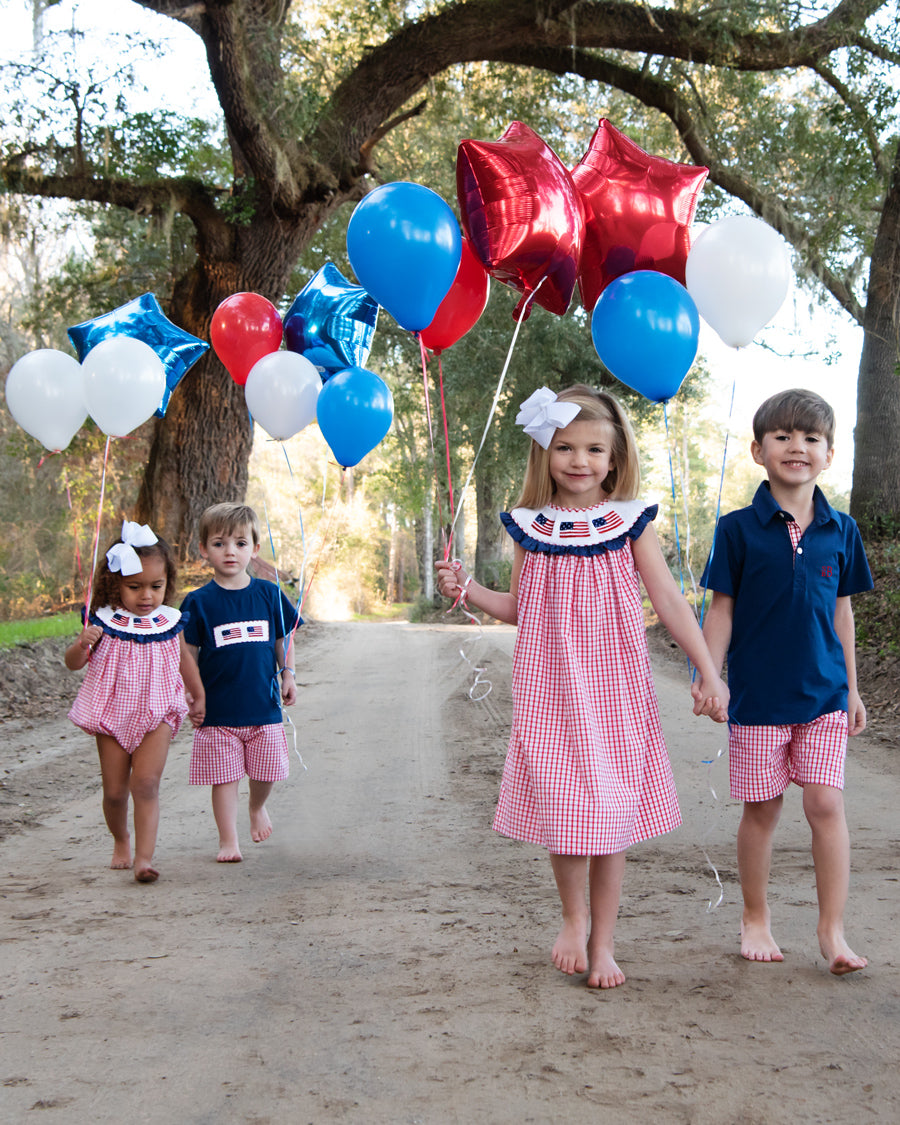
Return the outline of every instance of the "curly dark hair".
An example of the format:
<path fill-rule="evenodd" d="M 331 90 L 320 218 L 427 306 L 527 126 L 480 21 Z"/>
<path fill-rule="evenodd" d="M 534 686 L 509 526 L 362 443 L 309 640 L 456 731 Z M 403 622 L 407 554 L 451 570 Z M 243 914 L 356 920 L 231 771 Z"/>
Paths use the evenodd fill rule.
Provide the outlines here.
<path fill-rule="evenodd" d="M 90 609 L 91 614 L 107 605 L 115 607 L 120 603 L 119 591 L 122 578 L 120 573 L 110 571 L 105 552 L 95 572 Z M 173 552 L 165 540 L 158 538 L 155 544 L 133 548 L 141 559 L 156 557 L 162 558 L 165 564 L 166 576 L 166 587 L 163 600 L 165 604 L 172 605 L 176 595 L 177 570 Z M 108 549 L 122 541 L 121 537 L 110 543 Z"/>

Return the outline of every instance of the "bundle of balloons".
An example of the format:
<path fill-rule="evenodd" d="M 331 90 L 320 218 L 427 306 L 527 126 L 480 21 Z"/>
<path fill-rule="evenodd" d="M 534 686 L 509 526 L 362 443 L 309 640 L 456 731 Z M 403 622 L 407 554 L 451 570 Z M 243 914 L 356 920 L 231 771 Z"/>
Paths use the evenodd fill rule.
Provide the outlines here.
<path fill-rule="evenodd" d="M 235 382 L 243 386 L 249 413 L 274 440 L 285 441 L 317 419 L 320 430 L 341 468 L 354 467 L 388 433 L 393 417 L 393 400 L 389 387 L 379 376 L 365 368 L 377 322 L 378 304 L 361 286 L 351 284 L 330 261 L 320 268 L 293 302 L 283 320 L 272 303 L 258 293 L 237 292 L 221 302 L 212 319 L 210 334 L 213 348 Z"/>
<path fill-rule="evenodd" d="M 225 299 L 214 313 L 210 334 L 213 347 L 235 381 L 244 387 L 250 413 L 272 437 L 283 441 L 316 419 L 338 463 L 355 466 L 385 436 L 393 418 L 393 401 L 386 383 L 366 368 L 380 305 L 436 355 L 450 347 L 476 324 L 486 305 L 490 276 L 523 294 L 516 315 L 527 316 L 532 302 L 563 316 L 578 284 L 597 354 L 614 376 L 652 401 L 665 402 L 677 392 L 696 355 L 701 315 L 729 346 L 744 347 L 775 314 L 787 293 L 791 269 L 786 245 L 770 226 L 750 216 L 731 216 L 705 228 L 691 246 L 691 222 L 708 169 L 649 155 L 607 121 L 601 120 L 581 161 L 570 171 L 533 129 L 514 121 L 496 141 L 463 140 L 458 147 L 457 198 L 463 230 L 449 205 L 428 187 L 403 181 L 379 186 L 357 204 L 347 228 L 347 252 L 360 284 L 352 284 L 327 262 L 297 295 L 284 318 L 261 294 L 237 293 Z M 155 413 L 161 417 L 178 382 L 209 345 L 167 321 L 153 294 L 145 294 L 110 312 L 68 330 L 79 359 L 45 348 L 19 359 L 7 379 L 7 403 L 16 421 L 49 449 L 64 449 L 89 414 L 107 435 L 122 437 Z"/>
<path fill-rule="evenodd" d="M 406 182 L 383 185 L 367 195 L 355 209 L 347 231 L 348 257 L 362 287 L 406 329 L 418 333 L 424 345 L 437 353 L 453 344 L 477 322 L 487 302 L 489 276 L 523 293 L 515 315 L 527 316 L 532 301 L 558 315 L 566 314 L 577 283 L 585 309 L 593 312 L 590 331 L 600 358 L 615 376 L 653 401 L 665 401 L 678 390 L 696 355 L 701 314 L 729 346 L 745 346 L 778 310 L 787 292 L 791 270 L 786 245 L 770 226 L 751 217 L 737 216 L 710 225 L 691 247 L 691 224 L 708 169 L 649 155 L 606 120 L 601 120 L 583 157 L 571 172 L 533 129 L 514 121 L 497 141 L 463 140 L 457 154 L 457 198 L 462 224 L 461 232 L 450 207 L 430 189 Z"/>
<path fill-rule="evenodd" d="M 10 370 L 6 384 L 7 405 L 18 425 L 52 452 L 64 451 L 89 415 L 108 437 L 123 437 L 154 415 L 164 416 L 171 394 L 184 375 L 210 345 L 168 321 L 154 295 L 148 292 L 95 319 L 69 328 L 68 334 L 79 359 L 55 349 L 38 349 L 20 358 Z"/>

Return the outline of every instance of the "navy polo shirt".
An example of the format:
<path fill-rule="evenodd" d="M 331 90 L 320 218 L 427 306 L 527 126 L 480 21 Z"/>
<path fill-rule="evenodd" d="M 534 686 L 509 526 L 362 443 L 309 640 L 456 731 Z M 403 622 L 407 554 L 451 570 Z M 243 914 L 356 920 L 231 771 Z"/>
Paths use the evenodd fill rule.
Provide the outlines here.
<path fill-rule="evenodd" d="M 850 516 L 833 509 L 817 486 L 814 495 L 814 517 L 794 554 L 786 522 L 791 518 L 774 500 L 767 481 L 760 485 L 750 506 L 725 515 L 719 522 L 712 552 L 701 580 L 703 586 L 734 598 L 733 628 L 727 658 L 731 721 L 743 725 L 807 723 L 826 713 L 847 708 L 848 684 L 843 650 L 833 624 L 837 598 L 872 589 L 873 582 L 857 525 Z"/>

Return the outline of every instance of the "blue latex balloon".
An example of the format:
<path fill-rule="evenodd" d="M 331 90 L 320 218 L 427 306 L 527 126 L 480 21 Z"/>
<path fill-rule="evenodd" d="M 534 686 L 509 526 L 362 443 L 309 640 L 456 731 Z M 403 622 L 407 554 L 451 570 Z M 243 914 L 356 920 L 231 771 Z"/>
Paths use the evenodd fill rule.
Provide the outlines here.
<path fill-rule="evenodd" d="M 303 355 L 316 366 L 328 373 L 354 366 L 363 367 L 368 359 L 377 323 L 378 302 L 361 286 L 351 284 L 331 262 L 326 262 L 309 281 L 290 306 L 284 321 L 284 338 L 287 349 Z"/>
<path fill-rule="evenodd" d="M 615 377 L 653 402 L 665 402 L 677 393 L 696 356 L 699 332 L 699 317 L 695 304 L 685 287 L 666 274 L 645 270 L 632 272 L 613 280 L 602 292 L 592 313 L 591 332 L 595 348 L 602 362 Z"/>
<path fill-rule="evenodd" d="M 317 418 L 320 429 L 338 464 L 345 468 L 354 466 L 381 441 L 389 430 L 393 417 L 393 401 L 391 392 L 386 383 L 377 375 L 363 368 L 355 366 L 331 375 L 319 394 L 317 404 Z"/>
<path fill-rule="evenodd" d="M 164 416 L 172 393 L 184 375 L 208 348 L 209 344 L 175 325 L 164 314 L 155 296 L 151 293 L 145 293 L 121 306 L 94 319 L 68 328 L 68 334 L 81 363 L 94 347 L 106 338 L 114 336 L 126 336 L 140 340 L 149 345 L 162 362 L 167 384 L 161 402 L 155 413 L 158 417 Z"/>
<path fill-rule="evenodd" d="M 356 206 L 349 223 L 346 236 L 349 260 L 360 282 L 378 303 L 384 307 L 408 331 L 421 331 L 430 325 L 439 306 L 453 284 L 461 258 L 462 235 L 452 209 L 439 195 L 424 186 L 406 182 L 394 182 L 375 188 Z"/>

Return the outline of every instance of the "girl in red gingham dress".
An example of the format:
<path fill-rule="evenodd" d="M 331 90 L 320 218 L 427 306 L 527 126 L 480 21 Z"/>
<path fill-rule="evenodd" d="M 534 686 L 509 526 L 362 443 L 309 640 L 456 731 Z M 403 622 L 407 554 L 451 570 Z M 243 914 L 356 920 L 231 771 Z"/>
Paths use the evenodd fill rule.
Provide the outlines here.
<path fill-rule="evenodd" d="M 694 712 L 725 722 L 729 692 L 718 676 L 693 613 L 667 568 L 652 523 L 658 509 L 639 500 L 639 461 L 633 431 L 620 405 L 609 395 L 578 384 L 557 395 L 543 387 L 523 404 L 517 419 L 533 439 L 519 506 L 501 517 L 515 543 L 510 592 L 492 591 L 473 581 L 454 561 L 437 564 L 442 594 L 463 600 L 518 628 L 513 660 L 513 723 L 494 826 L 501 834 L 547 847 L 562 907 L 562 926 L 551 953 L 554 965 L 567 974 L 588 972 L 588 987 L 612 988 L 626 980 L 614 957 L 614 932 L 628 846 L 667 832 L 681 824 L 675 789 L 661 730 L 644 631 L 641 580 L 661 621 L 695 666 Z"/>
<path fill-rule="evenodd" d="M 184 687 L 186 681 L 193 697 L 203 700 L 203 686 L 187 665 L 182 679 L 180 635 L 186 621 L 180 612 L 164 603 L 175 599 L 175 565 L 169 547 L 147 527 L 124 521 L 121 539 L 110 548 L 95 575 L 91 604 L 82 634 L 65 652 L 66 666 L 73 670 L 88 668 L 69 715 L 75 724 L 96 737 L 102 777 L 104 817 L 114 840 L 112 869 L 131 869 L 132 859 L 128 822 L 129 792 L 133 799 L 135 842 L 133 866 L 135 880 L 147 883 L 159 878 L 152 863 L 159 823 L 159 787 L 171 738 L 178 730 L 188 710 Z"/>

